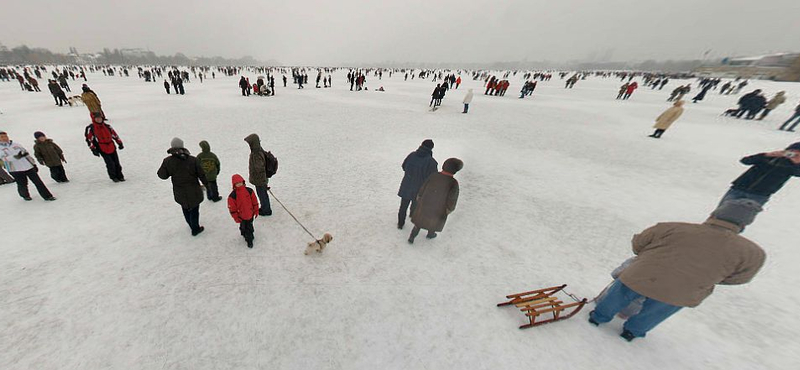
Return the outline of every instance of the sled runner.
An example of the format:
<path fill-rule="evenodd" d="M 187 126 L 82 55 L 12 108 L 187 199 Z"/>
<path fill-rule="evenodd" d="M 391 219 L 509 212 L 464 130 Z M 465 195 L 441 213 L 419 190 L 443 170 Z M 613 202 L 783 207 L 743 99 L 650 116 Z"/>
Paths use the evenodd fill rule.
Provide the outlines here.
<path fill-rule="evenodd" d="M 588 301 L 586 298 L 580 300 L 573 295 L 563 291 L 567 285 L 565 284 L 560 286 L 552 287 L 521 293 L 505 296 L 510 300 L 497 304 L 498 307 L 510 305 L 514 305 L 524 312 L 530 323 L 518 327 L 524 329 L 553 322 L 567 319 L 578 313 Z M 554 295 L 559 292 L 563 292 L 575 301 L 567 304 Z M 537 321 L 537 319 L 542 319 L 545 314 L 553 317 Z"/>

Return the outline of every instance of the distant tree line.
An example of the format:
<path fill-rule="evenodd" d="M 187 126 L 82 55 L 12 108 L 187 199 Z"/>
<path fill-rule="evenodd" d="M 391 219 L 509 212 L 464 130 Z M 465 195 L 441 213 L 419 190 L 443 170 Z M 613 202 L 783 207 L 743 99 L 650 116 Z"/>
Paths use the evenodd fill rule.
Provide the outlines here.
<path fill-rule="evenodd" d="M 32 48 L 25 45 L 21 45 L 10 49 L 0 48 L 0 64 L 12 65 L 17 64 L 74 64 L 81 63 L 114 64 L 123 65 L 127 64 L 146 65 L 259 65 L 263 63 L 250 56 L 234 59 L 219 57 L 203 57 L 191 58 L 181 53 L 170 56 L 160 56 L 151 51 L 132 53 L 126 53 L 121 50 L 104 48 L 102 52 L 93 54 L 89 58 L 85 54 L 77 56 L 61 53 L 55 53 L 45 48 Z"/>

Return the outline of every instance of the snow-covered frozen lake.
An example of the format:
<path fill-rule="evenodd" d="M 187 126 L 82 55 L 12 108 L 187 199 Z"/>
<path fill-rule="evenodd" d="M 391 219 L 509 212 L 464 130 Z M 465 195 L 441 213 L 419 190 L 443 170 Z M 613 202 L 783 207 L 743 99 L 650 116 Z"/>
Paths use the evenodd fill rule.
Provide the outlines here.
<path fill-rule="evenodd" d="M 277 97 L 241 97 L 235 76 L 187 83 L 185 96 L 166 95 L 161 83 L 89 73 L 89 83 L 126 146 L 120 155 L 127 182 L 116 184 L 107 179 L 103 162 L 88 151 L 82 133 L 90 118 L 85 107 L 57 108 L 48 93 L 21 93 L 17 82 L 0 83 L 0 128 L 32 150 L 34 131 L 42 130 L 65 150 L 70 184 L 55 184 L 43 167 L 40 174 L 59 200 L 23 202 L 12 185 L 0 186 L 0 369 L 518 369 L 791 369 L 800 364 L 800 320 L 794 312 L 800 305 L 798 236 L 800 179 L 791 180 L 744 233 L 768 252 L 768 263 L 750 285 L 718 288 L 700 307 L 681 311 L 640 340 L 629 343 L 618 337 L 621 320 L 596 329 L 585 321 L 591 305 L 570 320 L 526 330 L 516 329 L 525 319 L 516 309 L 494 307 L 508 294 L 566 283 L 571 293 L 592 299 L 610 280 L 609 272 L 630 255 L 630 237 L 659 221 L 703 222 L 733 180 L 746 168 L 737 162 L 744 155 L 784 148 L 800 136 L 776 130 L 800 101 L 800 84 L 753 81 L 744 92 L 762 87 L 770 98 L 778 90 L 788 90 L 788 101 L 763 121 L 741 121 L 718 116 L 739 98 L 711 92 L 701 104 L 687 104 L 683 117 L 658 140 L 648 138 L 654 118 L 670 105 L 664 100 L 679 81 L 671 81 L 662 91 L 639 88 L 628 102 L 615 100 L 619 79 L 588 78 L 567 91 L 558 77 L 540 83 L 533 98 L 517 99 L 523 76 L 513 77 L 506 97 L 484 96 L 482 83 L 467 77 L 459 90 L 448 92 L 441 110 L 428 111 L 432 81 L 368 77 L 369 91 L 350 92 L 343 71 L 334 74 L 333 89 L 314 89 L 311 71 L 306 89 L 283 88 L 279 74 Z M 335 239 L 322 255 L 303 256 L 307 236 L 273 200 L 274 216 L 256 219 L 256 248 L 248 250 L 223 202 L 201 204 L 201 221 L 206 233 L 192 238 L 168 183 L 155 176 L 173 136 L 181 137 L 193 153 L 199 153 L 198 141 L 207 140 L 223 164 L 219 182 L 222 196 L 229 194 L 231 174 L 247 174 L 248 148 L 242 138 L 256 132 L 280 161 L 280 171 L 270 182 L 276 195 L 315 233 L 331 232 Z M 408 230 L 395 229 L 402 159 L 428 137 L 435 141 L 434 157 L 441 163 L 450 156 L 464 159 L 459 204 L 438 239 L 407 245 Z M 469 115 L 461 114 L 461 100 L 467 88 L 476 88 Z M 82 82 L 70 81 L 74 92 Z"/>

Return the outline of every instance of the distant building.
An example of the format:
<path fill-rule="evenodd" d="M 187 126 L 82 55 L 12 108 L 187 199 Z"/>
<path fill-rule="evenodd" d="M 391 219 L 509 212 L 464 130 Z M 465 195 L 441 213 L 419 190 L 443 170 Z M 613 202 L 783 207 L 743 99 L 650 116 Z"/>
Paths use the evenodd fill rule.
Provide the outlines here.
<path fill-rule="evenodd" d="M 749 57 L 725 58 L 721 60 L 718 64 L 700 66 L 694 70 L 697 74 L 731 78 L 738 77 L 753 79 L 763 79 L 781 81 L 800 82 L 800 53 L 783 53 L 769 55 Z"/>
<path fill-rule="evenodd" d="M 150 52 L 146 50 L 139 48 L 129 48 L 127 49 L 121 49 L 120 52 L 121 52 L 123 56 L 136 58 L 140 58 L 147 57 Z"/>

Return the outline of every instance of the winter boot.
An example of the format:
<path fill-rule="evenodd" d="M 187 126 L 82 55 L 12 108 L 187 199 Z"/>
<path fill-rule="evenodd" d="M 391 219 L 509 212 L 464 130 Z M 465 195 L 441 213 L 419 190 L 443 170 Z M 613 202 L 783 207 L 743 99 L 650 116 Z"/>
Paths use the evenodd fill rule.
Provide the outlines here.
<path fill-rule="evenodd" d="M 56 198 L 51 196 L 51 197 L 43 199 L 46 201 L 55 201 L 56 199 Z"/>
<path fill-rule="evenodd" d="M 588 322 L 596 327 L 600 325 L 599 323 L 592 318 L 592 313 L 593 315 L 594 311 L 591 311 L 589 317 Z"/>
<path fill-rule="evenodd" d="M 196 236 L 198 235 L 204 231 L 204 227 L 202 226 L 200 226 L 196 231 L 192 231 L 192 236 Z"/>
<path fill-rule="evenodd" d="M 253 240 L 247 240 L 247 247 L 251 249 L 253 248 Z"/>
<path fill-rule="evenodd" d="M 633 333 L 627 330 L 624 330 L 619 336 L 630 342 L 636 338 Z"/>
<path fill-rule="evenodd" d="M 433 239 L 437 237 L 438 235 L 434 232 L 429 232 L 426 236 L 427 239 Z"/>

